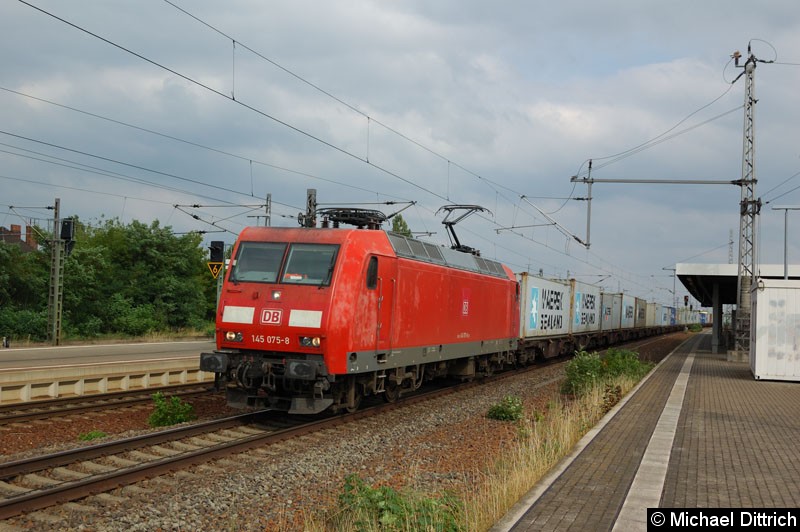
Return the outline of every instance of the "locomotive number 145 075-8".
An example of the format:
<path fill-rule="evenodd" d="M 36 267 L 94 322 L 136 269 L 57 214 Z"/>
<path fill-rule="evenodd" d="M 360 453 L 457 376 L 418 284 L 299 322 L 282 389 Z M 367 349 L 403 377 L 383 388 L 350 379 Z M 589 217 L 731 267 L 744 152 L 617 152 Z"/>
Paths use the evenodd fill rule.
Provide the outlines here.
<path fill-rule="evenodd" d="M 266 344 L 289 345 L 291 339 L 287 336 L 284 337 L 272 335 L 251 335 L 251 342 L 255 343 Z"/>

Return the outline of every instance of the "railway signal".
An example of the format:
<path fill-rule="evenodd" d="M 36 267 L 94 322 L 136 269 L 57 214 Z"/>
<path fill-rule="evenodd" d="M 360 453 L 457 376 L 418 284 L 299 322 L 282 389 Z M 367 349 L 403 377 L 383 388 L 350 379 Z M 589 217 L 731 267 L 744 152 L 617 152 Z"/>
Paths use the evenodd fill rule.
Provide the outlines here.
<path fill-rule="evenodd" d="M 209 248 L 210 250 L 210 259 L 207 264 L 214 279 L 217 279 L 224 266 L 224 241 L 212 241 Z"/>

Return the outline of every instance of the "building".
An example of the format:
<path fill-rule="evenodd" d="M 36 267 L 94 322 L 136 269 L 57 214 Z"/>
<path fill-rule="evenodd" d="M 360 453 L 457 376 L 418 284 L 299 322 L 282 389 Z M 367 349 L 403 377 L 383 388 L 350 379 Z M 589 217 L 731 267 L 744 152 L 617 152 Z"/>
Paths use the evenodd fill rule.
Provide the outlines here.
<path fill-rule="evenodd" d="M 24 253 L 38 250 L 39 246 L 38 242 L 34 234 L 33 227 L 29 225 L 26 225 L 24 238 L 23 240 L 22 225 L 12 224 L 8 230 L 5 226 L 0 226 L 0 241 L 1 241 L 7 244 L 18 245 Z"/>

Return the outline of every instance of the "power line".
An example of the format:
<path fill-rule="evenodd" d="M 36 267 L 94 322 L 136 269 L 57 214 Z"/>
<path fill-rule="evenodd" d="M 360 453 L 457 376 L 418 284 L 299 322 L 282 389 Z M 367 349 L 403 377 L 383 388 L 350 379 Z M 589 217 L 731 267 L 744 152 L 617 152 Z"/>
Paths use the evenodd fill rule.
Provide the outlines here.
<path fill-rule="evenodd" d="M 791 180 L 800 175 L 800 170 L 789 177 L 779 184 L 770 189 L 764 193 L 764 196 L 768 195 L 771 192 L 782 186 Z M 769 203 L 792 192 L 800 187 L 799 186 L 781 194 L 770 199 L 765 201 L 765 203 Z"/>
<path fill-rule="evenodd" d="M 24 0 L 17 0 L 40 12 L 104 42 L 118 49 L 149 63 L 193 84 L 228 100 L 275 122 L 334 150 L 366 164 L 386 174 L 396 178 L 412 186 L 439 198 L 444 200 L 444 197 L 417 183 L 370 161 L 345 149 L 265 112 L 251 105 L 238 100 L 191 77 L 175 70 L 99 35 L 67 20 L 30 3 Z"/>
<path fill-rule="evenodd" d="M 371 193 L 377 193 L 377 191 L 367 189 L 350 184 L 287 168 L 223 150 L 150 129 L 116 119 L 94 113 L 75 107 L 63 104 L 8 88 L 0 86 L 0 90 L 78 113 L 157 136 L 216 153 L 251 163 L 309 178 L 326 182 L 340 186 Z"/>
<path fill-rule="evenodd" d="M 665 132 L 639 145 L 619 153 L 613 155 L 592 159 L 593 161 L 610 159 L 608 162 L 594 166 L 595 170 L 603 168 L 662 143 L 677 137 L 728 115 L 742 109 L 743 105 L 738 106 L 704 121 L 665 137 L 666 134 L 673 130 L 691 116 L 715 102 L 730 91 L 732 87 L 729 87 L 723 94 L 710 103 L 695 111 Z M 582 166 L 590 160 L 588 159 L 581 164 L 581 168 L 576 175 L 579 176 L 583 175 Z"/>
<path fill-rule="evenodd" d="M 118 160 L 51 143 L 16 134 L 2 130 L 0 130 L 0 134 L 4 134 L 8 136 L 74 153 L 128 167 L 164 176 L 199 185 L 205 186 L 219 190 L 249 197 L 253 197 L 248 194 L 221 186 L 208 183 L 170 173 L 152 169 L 143 166 L 125 162 Z"/>
<path fill-rule="evenodd" d="M 322 144 L 353 158 L 442 200 L 449 201 L 449 199 L 398 174 L 376 164 L 366 159 L 277 118 L 248 104 L 242 102 L 194 79 L 169 68 L 113 42 L 63 19 L 23 0 L 18 0 L 22 3 L 83 32 L 169 72 L 189 82 L 236 103 L 245 108 L 261 115 Z M 421 148 L 448 162 L 448 167 L 452 165 L 457 167 L 485 182 L 496 191 L 499 196 L 508 201 L 506 197 L 501 194 L 498 188 L 510 189 L 492 181 L 461 166 L 454 163 L 447 158 L 405 135 L 375 120 L 341 100 L 330 95 L 334 99 L 360 113 L 369 120 L 375 122 Z M 234 51 L 237 40 L 231 39 L 234 44 Z"/>

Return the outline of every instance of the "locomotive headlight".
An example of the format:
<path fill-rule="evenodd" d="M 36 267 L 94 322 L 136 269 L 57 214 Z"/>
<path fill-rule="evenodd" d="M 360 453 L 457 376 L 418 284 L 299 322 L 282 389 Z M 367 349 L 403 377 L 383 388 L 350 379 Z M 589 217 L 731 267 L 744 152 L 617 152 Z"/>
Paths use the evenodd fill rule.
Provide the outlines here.
<path fill-rule="evenodd" d="M 300 337 L 300 345 L 306 347 L 313 347 L 317 348 L 321 346 L 321 341 L 320 337 Z"/>
<path fill-rule="evenodd" d="M 241 332 L 228 331 L 225 335 L 226 340 L 231 341 L 240 342 L 243 340 L 243 336 Z"/>

